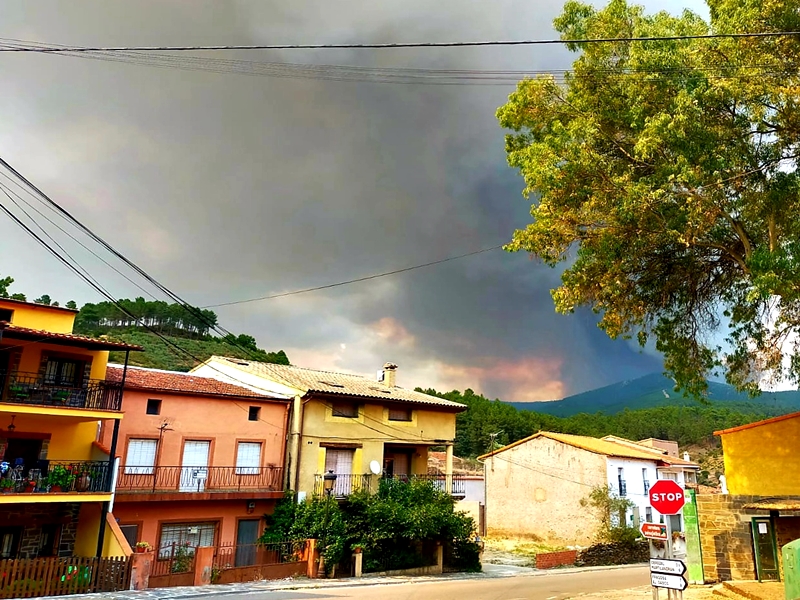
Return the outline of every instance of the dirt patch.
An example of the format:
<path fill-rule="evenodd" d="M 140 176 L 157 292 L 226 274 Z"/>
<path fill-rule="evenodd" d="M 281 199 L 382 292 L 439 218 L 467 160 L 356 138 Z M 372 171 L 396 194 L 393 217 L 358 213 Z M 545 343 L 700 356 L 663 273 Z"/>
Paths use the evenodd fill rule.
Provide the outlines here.
<path fill-rule="evenodd" d="M 537 554 L 555 552 L 570 549 L 564 546 L 550 544 L 537 539 L 527 538 L 516 538 L 518 539 L 488 537 L 484 539 L 484 550 L 482 561 L 491 564 L 502 564 L 518 566 L 535 566 L 535 558 Z"/>
<path fill-rule="evenodd" d="M 652 588 L 648 585 L 639 587 L 622 590 L 608 591 L 578 595 L 572 598 L 589 599 L 618 600 L 652 600 Z M 709 600 L 713 599 L 711 586 L 692 586 L 684 592 L 684 600 Z M 666 590 L 662 590 L 661 598 L 666 598 Z"/>

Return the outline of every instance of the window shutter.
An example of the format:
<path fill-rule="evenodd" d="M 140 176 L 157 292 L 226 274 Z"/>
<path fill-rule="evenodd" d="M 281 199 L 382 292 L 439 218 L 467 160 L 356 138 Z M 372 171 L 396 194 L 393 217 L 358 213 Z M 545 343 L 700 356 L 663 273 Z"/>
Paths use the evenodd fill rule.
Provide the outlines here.
<path fill-rule="evenodd" d="M 126 459 L 125 474 L 153 474 L 155 462 L 157 446 L 157 441 L 148 439 L 130 439 Z"/>
<path fill-rule="evenodd" d="M 237 446 L 236 475 L 253 475 L 258 474 L 260 465 L 261 453 L 261 442 L 239 442 Z"/>

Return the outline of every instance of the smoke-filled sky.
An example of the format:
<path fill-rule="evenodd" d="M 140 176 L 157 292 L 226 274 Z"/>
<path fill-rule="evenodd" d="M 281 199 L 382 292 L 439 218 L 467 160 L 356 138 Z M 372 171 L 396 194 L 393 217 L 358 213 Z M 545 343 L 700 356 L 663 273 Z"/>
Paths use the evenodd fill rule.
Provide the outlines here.
<path fill-rule="evenodd" d="M 504 243 L 529 217 L 520 177 L 506 165 L 502 133 L 493 115 L 514 85 L 448 86 L 305 80 L 197 72 L 48 55 L 1 54 L 0 155 L 135 262 L 195 305 L 201 306 L 327 284 L 440 259 Z M 420 270 L 318 292 L 217 309 L 221 324 L 233 331 L 251 333 L 266 350 L 282 349 L 300 366 L 373 374 L 387 359 L 399 364 L 398 384 L 405 387 L 468 388 L 509 401 L 553 399 L 661 369 L 660 359 L 622 341 L 608 341 L 588 309 L 566 317 L 555 314 L 550 295 L 560 274 L 526 257 L 497 250 Z M 0 37 L 80 46 L 335 43 L 557 38 L 550 24 L 561 8 L 561 1 L 496 0 L 492 2 L 396 0 L 366 3 L 353 0 L 235 1 L 5 1 Z M 525 47 L 241 52 L 214 52 L 201 55 L 259 61 L 448 69 L 535 70 L 568 68 L 572 57 L 558 46 Z M 100 301 L 99 296 L 5 218 L 0 219 L 0 275 L 17 279 L 11 289 L 35 298 L 44 292 L 61 301 Z M 119 298 L 142 293 L 80 249 L 72 252 Z M 704 10 L 696 1 L 646 1 L 648 10 Z"/>

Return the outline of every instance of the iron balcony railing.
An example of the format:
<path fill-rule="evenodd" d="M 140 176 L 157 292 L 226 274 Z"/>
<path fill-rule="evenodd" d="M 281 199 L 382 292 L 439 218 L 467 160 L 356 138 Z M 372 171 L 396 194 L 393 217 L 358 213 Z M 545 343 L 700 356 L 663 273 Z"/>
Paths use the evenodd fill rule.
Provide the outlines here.
<path fill-rule="evenodd" d="M 111 493 L 111 465 L 109 461 L 83 461 L 39 460 L 34 468 L 23 465 L 0 467 L 3 472 L 0 478 L 0 492 L 17 494 L 24 493 Z"/>
<path fill-rule="evenodd" d="M 116 489 L 117 493 L 134 493 L 209 492 L 213 493 L 224 492 L 280 491 L 283 489 L 283 467 L 194 466 L 146 466 L 126 465 L 120 467 Z"/>
<path fill-rule="evenodd" d="M 443 474 L 422 474 L 409 476 L 413 479 L 417 479 L 429 481 L 433 484 L 435 488 L 441 491 L 445 491 L 446 487 L 446 482 L 447 476 Z M 464 476 L 452 475 L 451 491 L 451 495 L 465 495 L 466 491 L 466 479 Z"/>
<path fill-rule="evenodd" d="M 76 386 L 61 385 L 47 380 L 38 374 L 15 371 L 5 373 L 0 372 L 0 392 L 3 402 L 19 404 L 117 411 L 121 411 L 122 399 L 122 384 L 120 383 L 89 379 Z"/>
<path fill-rule="evenodd" d="M 618 480 L 619 488 L 619 496 L 622 497 L 626 497 L 627 495 L 627 490 L 626 481 L 622 480 Z"/>
<path fill-rule="evenodd" d="M 332 497 L 341 498 L 348 496 L 358 491 L 365 490 L 370 490 L 371 475 L 336 474 L 336 479 L 333 484 L 330 494 Z M 319 496 L 325 495 L 323 474 L 316 474 L 315 478 L 314 495 Z"/>
<path fill-rule="evenodd" d="M 648 480 L 644 480 L 644 494 L 647 495 L 651 486 L 649 481 Z"/>

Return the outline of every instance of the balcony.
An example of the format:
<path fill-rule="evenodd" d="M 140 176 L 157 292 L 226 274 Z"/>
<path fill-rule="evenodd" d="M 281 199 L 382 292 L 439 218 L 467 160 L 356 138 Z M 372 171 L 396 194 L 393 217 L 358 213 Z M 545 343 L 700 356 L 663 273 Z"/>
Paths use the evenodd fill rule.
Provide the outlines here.
<path fill-rule="evenodd" d="M 444 492 L 446 487 L 446 474 L 421 474 L 419 475 L 413 475 L 409 478 L 413 479 L 430 481 L 437 490 Z M 466 492 L 466 479 L 464 476 L 456 475 L 451 476 L 452 481 L 451 488 L 451 495 L 456 496 L 464 496 Z"/>
<path fill-rule="evenodd" d="M 12 467 L 8 466 L 0 479 L 0 491 L 5 495 L 51 493 L 78 494 L 108 494 L 111 490 L 111 467 L 109 461 L 67 461 L 43 460 L 38 462 L 36 468 L 26 469 L 22 466 Z"/>
<path fill-rule="evenodd" d="M 648 480 L 644 480 L 644 495 L 647 495 L 649 492 L 651 486 L 649 481 Z"/>
<path fill-rule="evenodd" d="M 624 480 L 619 480 L 618 483 L 618 491 L 619 497 L 626 497 L 627 495 L 627 488 L 626 481 Z"/>
<path fill-rule="evenodd" d="M 100 380 L 85 380 L 81 386 L 66 386 L 48 382 L 38 374 L 13 371 L 8 373 L 0 373 L 0 390 L 6 389 L 1 402 L 16 404 L 111 411 L 120 411 L 122 402 L 122 384 Z"/>
<path fill-rule="evenodd" d="M 177 466 L 121 466 L 115 491 L 119 494 L 128 494 L 203 493 L 208 494 L 254 492 L 280 492 L 283 488 L 283 467 L 247 467 L 225 466 L 201 467 Z"/>
<path fill-rule="evenodd" d="M 370 491 L 371 487 L 370 483 L 371 479 L 371 475 L 336 474 L 336 478 L 331 493 L 331 497 L 343 498 L 361 490 L 365 490 Z M 315 474 L 314 496 L 324 496 L 323 474 Z"/>

